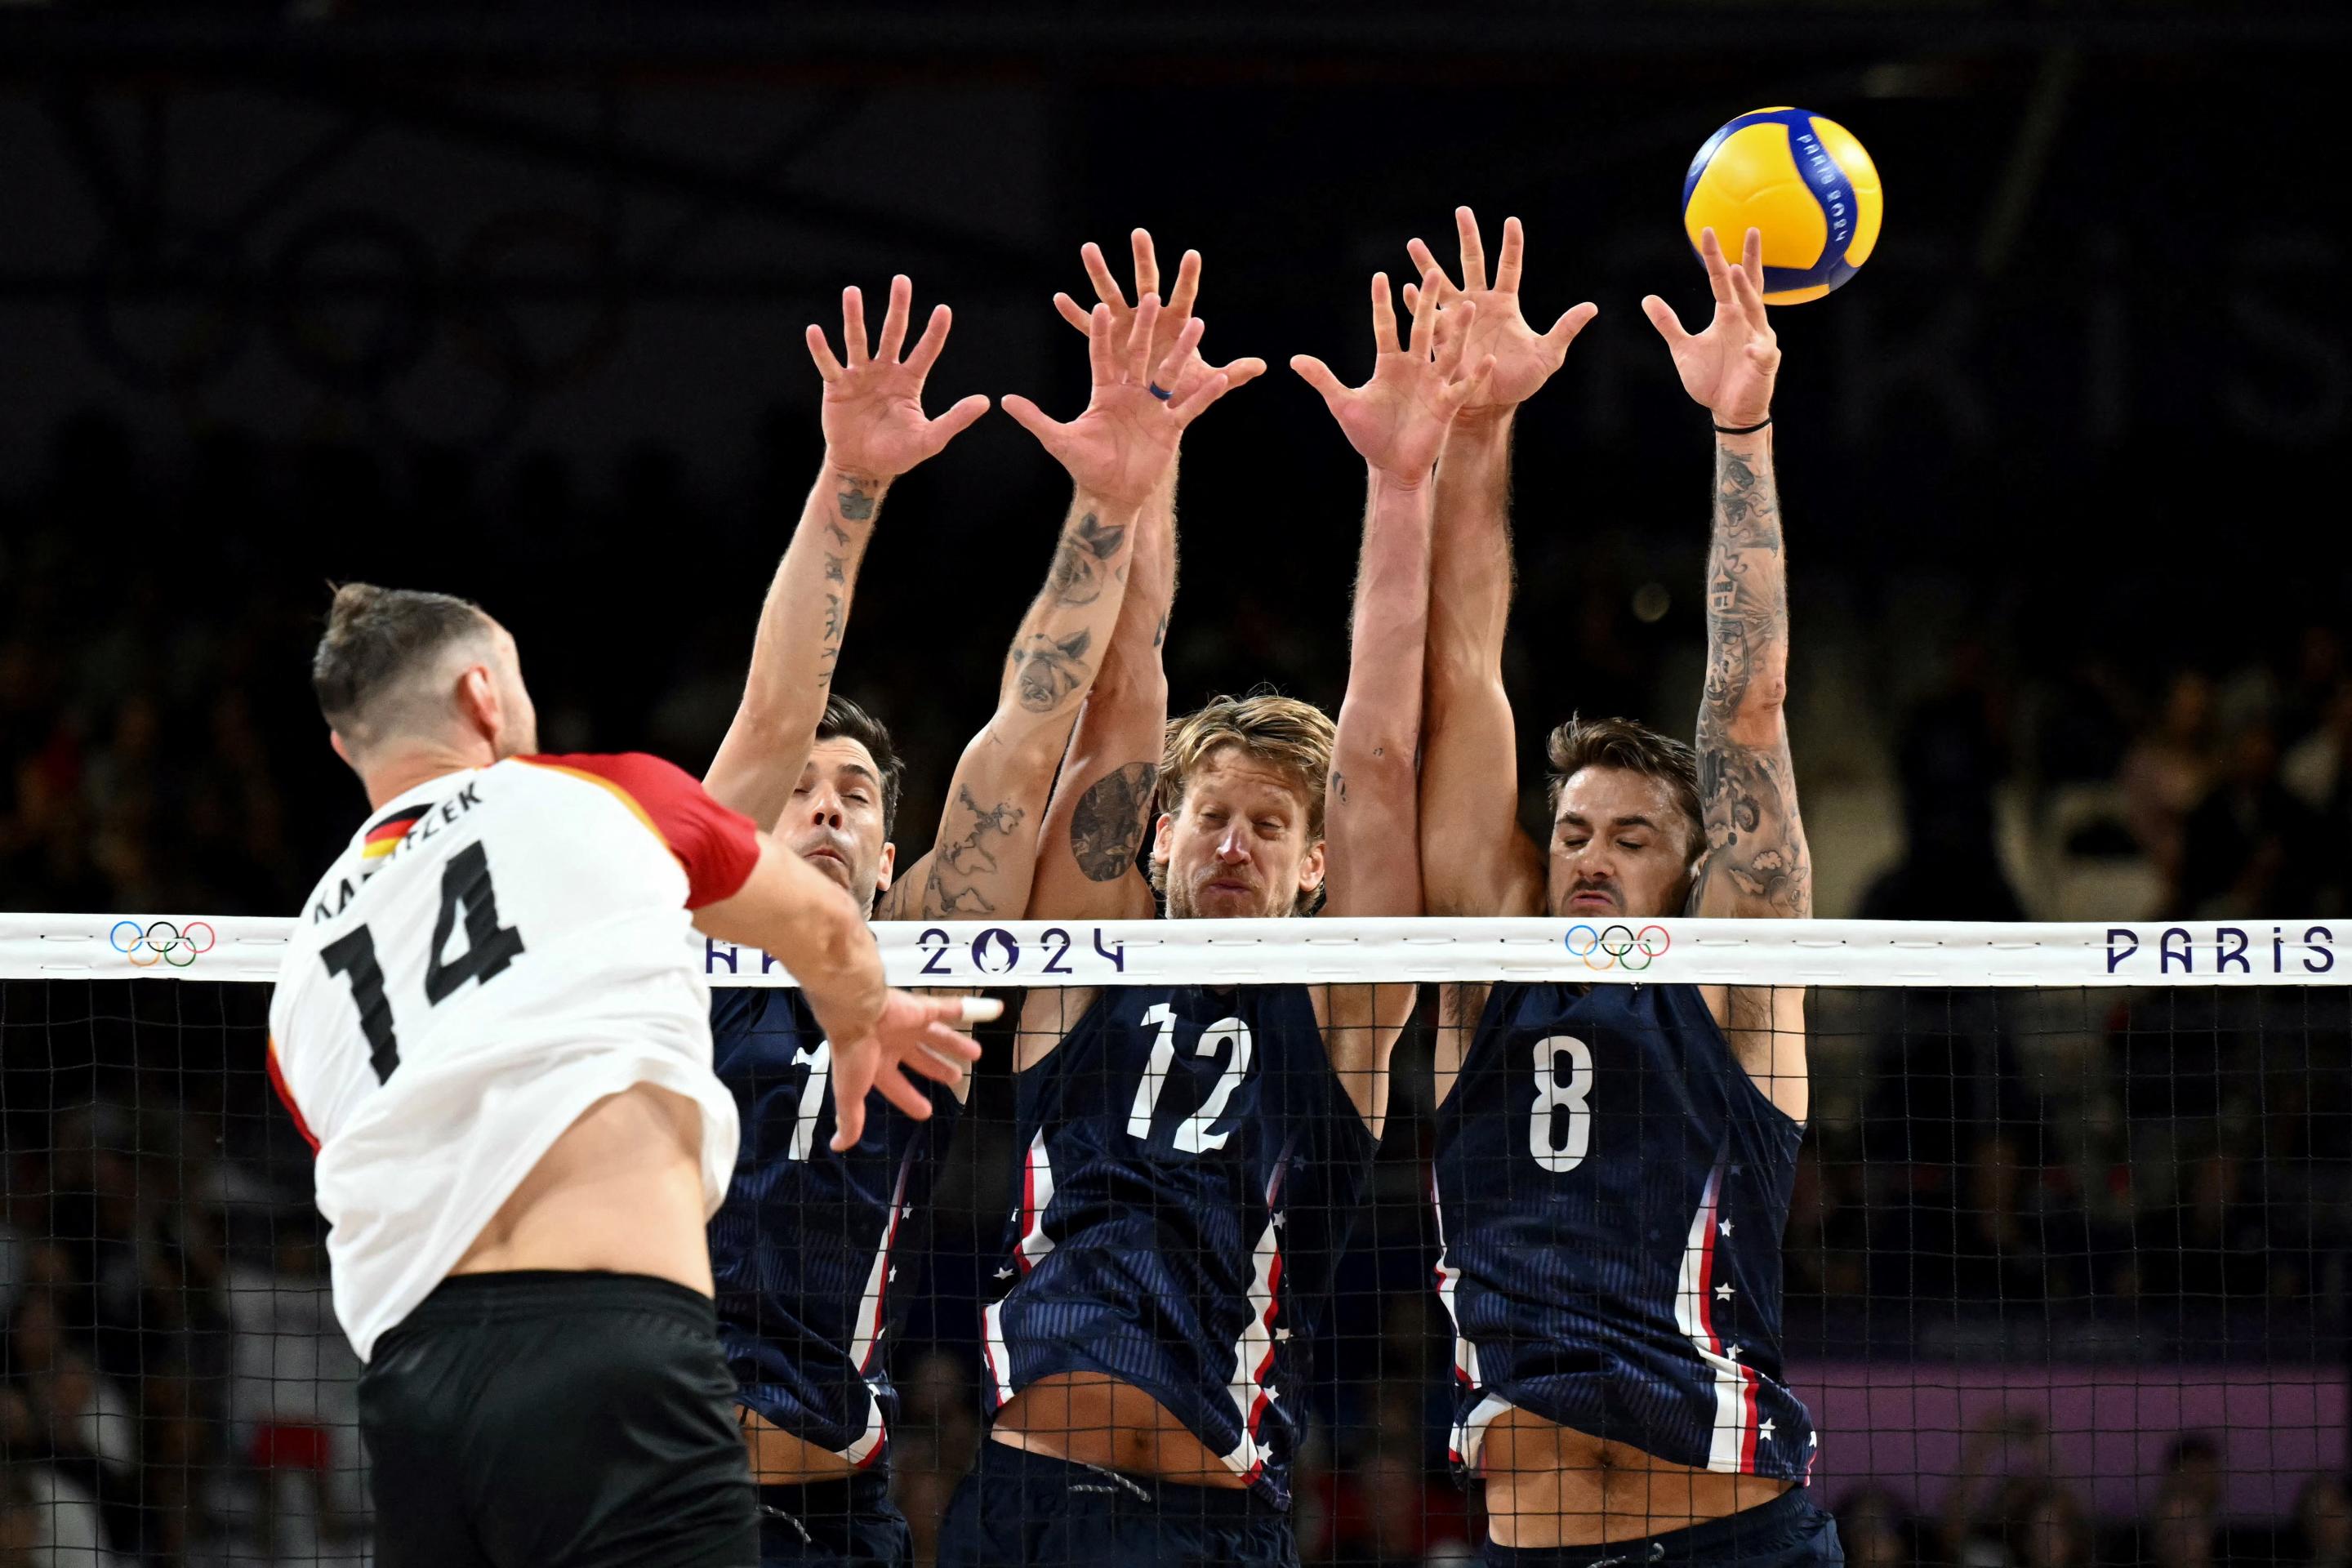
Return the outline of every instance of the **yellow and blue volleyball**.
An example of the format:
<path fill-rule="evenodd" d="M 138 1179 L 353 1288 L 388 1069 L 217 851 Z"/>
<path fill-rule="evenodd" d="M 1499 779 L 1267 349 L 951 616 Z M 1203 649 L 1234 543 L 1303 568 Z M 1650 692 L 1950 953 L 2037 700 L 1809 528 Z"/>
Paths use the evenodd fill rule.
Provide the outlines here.
<path fill-rule="evenodd" d="M 1726 252 L 1736 260 L 1748 228 L 1761 231 L 1766 302 L 1778 306 L 1818 299 L 1844 283 L 1867 259 L 1879 237 L 1884 205 L 1878 174 L 1862 144 L 1843 125 L 1802 110 L 1778 106 L 1739 115 L 1710 136 L 1691 163 L 1683 188 L 1684 222 L 1694 249 L 1704 228 L 1714 228 Z"/>

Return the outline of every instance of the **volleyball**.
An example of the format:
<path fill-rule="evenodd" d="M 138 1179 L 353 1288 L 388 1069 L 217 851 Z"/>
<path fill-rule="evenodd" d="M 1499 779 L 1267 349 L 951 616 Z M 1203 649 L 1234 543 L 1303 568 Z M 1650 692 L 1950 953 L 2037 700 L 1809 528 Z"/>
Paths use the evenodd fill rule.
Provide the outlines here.
<path fill-rule="evenodd" d="M 1879 236 L 1883 213 L 1881 182 L 1871 158 L 1856 138 L 1842 125 L 1801 109 L 1776 106 L 1741 114 L 1710 135 L 1691 163 L 1683 185 L 1685 229 L 1695 249 L 1704 228 L 1714 227 L 1727 254 L 1736 258 L 1747 228 L 1761 230 L 1767 304 L 1793 304 L 1819 299 L 1844 283 L 1868 259 Z"/>

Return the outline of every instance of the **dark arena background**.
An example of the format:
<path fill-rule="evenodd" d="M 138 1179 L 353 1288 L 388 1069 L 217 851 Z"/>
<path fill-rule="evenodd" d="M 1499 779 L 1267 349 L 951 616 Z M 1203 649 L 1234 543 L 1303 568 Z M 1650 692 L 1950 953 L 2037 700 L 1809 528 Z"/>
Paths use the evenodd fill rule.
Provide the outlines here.
<path fill-rule="evenodd" d="M 2342 118 L 2352 10 L 2333 4 L 1666 4 L 654 6 L 0 2 L 0 1568 L 373 1562 L 368 1463 L 304 1145 L 265 1077 L 268 969 L 229 979 L 196 938 L 294 914 L 367 807 L 328 742 L 307 677 L 332 584 L 361 580 L 472 597 L 515 631 L 548 752 L 654 752 L 700 776 L 735 711 L 764 590 L 820 460 L 819 382 L 802 339 L 857 283 L 876 321 L 893 272 L 957 313 L 925 406 L 1018 392 L 1068 417 L 1087 397 L 1087 357 L 1050 298 L 1089 294 L 1077 247 L 1101 242 L 1123 281 L 1129 229 L 1202 252 L 1206 353 L 1268 360 L 1185 440 L 1181 586 L 1164 653 L 1173 711 L 1266 682 L 1335 713 L 1348 679 L 1361 467 L 1289 356 L 1362 376 L 1364 281 L 1423 236 L 1450 268 L 1455 205 L 1526 224 L 1528 316 L 1540 326 L 1587 298 L 1601 312 L 1517 421 L 1512 487 L 1517 593 L 1507 658 L 1529 826 L 1548 835 L 1542 736 L 1573 710 L 1690 734 L 1706 636 L 1706 434 L 1637 302 L 1651 291 L 1701 321 L 1707 283 L 1680 229 L 1679 182 L 1710 130 L 1765 103 L 1832 115 L 1868 145 L 1887 191 L 1877 253 L 1832 297 L 1772 312 L 1786 360 L 1773 414 L 1792 560 L 1788 718 L 1822 921 L 2018 923 L 2017 944 L 2090 942 L 2083 984 L 1807 967 L 1811 1105 L 1782 1247 L 1785 1377 L 1821 1434 L 1810 1490 L 1867 1568 L 2352 1563 L 2352 582 L 2340 519 L 2352 398 Z M 1289 1523 L 1306 1563 L 1467 1563 L 1486 1538 L 1479 1490 L 1449 1464 L 1455 1351 L 1434 1278 L 1433 985 L 1396 1050 L 1387 1129 L 1302 1387 Z M 900 861 L 926 847 L 956 756 L 996 701 L 997 659 L 1051 558 L 1069 482 L 1032 436 L 995 411 L 890 490 L 835 688 L 884 715 L 908 763 Z M 980 1031 L 988 1051 L 892 1302 L 890 1484 L 927 1564 L 950 1494 L 986 1442 L 981 1317 L 1018 1194 L 1011 1023 Z M 42 937 L 167 917 L 190 964 L 47 969 Z M 2270 984 L 2216 963 L 2235 931 Z"/>

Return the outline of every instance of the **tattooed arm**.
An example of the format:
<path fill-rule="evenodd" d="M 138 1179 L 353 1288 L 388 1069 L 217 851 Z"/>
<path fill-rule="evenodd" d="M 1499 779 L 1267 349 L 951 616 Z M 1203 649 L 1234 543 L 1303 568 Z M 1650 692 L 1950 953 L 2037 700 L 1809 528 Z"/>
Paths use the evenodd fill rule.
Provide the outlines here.
<path fill-rule="evenodd" d="M 1076 715 L 1096 680 L 1103 653 L 1126 602 L 1138 511 L 1082 493 L 1073 501 L 1046 580 L 1009 648 L 995 713 L 967 746 L 955 771 L 932 849 L 885 895 L 877 919 L 1017 919 L 1027 906 L 1034 870 L 1036 826 Z"/>
<path fill-rule="evenodd" d="M 1141 508 L 1131 579 L 1098 677 L 1082 709 L 1037 845 L 1037 867 L 1028 912 L 1040 919 L 1148 918 L 1156 909 L 1156 897 L 1135 860 L 1153 809 L 1169 702 L 1161 656 L 1172 605 L 1176 569 L 1174 508 L 1178 458 L 1171 446 Z M 1264 373 L 1264 361 L 1247 356 L 1216 366 L 1202 358 L 1192 312 L 1202 270 L 1200 254 L 1184 252 L 1164 311 L 1157 309 L 1152 347 L 1171 406 L 1182 407 L 1205 386 L 1236 387 Z M 1096 321 L 1107 316 L 1115 336 L 1139 329 L 1143 301 L 1155 300 L 1160 280 L 1152 237 L 1140 227 L 1130 235 L 1137 306 L 1129 305 L 1099 247 L 1089 241 L 1079 254 L 1099 300 L 1090 312 L 1059 293 L 1054 302 L 1065 320 L 1092 336 Z"/>
<path fill-rule="evenodd" d="M 1168 691 L 1161 654 L 1172 605 L 1176 571 L 1174 506 L 1176 465 L 1172 462 L 1139 518 L 1132 574 L 1101 670 L 1083 706 L 1036 847 L 1036 870 L 1028 911 L 1032 918 L 1078 920 L 1147 918 L 1156 910 L 1156 897 L 1136 861 L 1154 805 L 1167 719 Z"/>
<path fill-rule="evenodd" d="M 1707 839 L 1690 907 L 1700 915 L 1805 917 L 1811 913 L 1811 865 L 1798 805 L 1784 711 L 1789 624 L 1784 554 L 1769 427 L 1748 436 L 1717 436 L 1712 543 L 1708 559 L 1706 680 L 1697 727 L 1701 795 Z"/>
<path fill-rule="evenodd" d="M 1727 261 L 1712 230 L 1704 231 L 1700 247 L 1717 308 L 1710 326 L 1696 336 L 1684 331 L 1670 308 L 1652 295 L 1643 308 L 1666 340 L 1686 391 L 1710 412 L 1717 428 L 1713 534 L 1708 563 L 1706 679 L 1696 733 L 1705 837 L 1691 899 L 1691 912 L 1710 916 L 1805 917 L 1811 913 L 1811 865 L 1798 806 L 1784 714 L 1789 623 L 1781 522 L 1772 468 L 1770 400 L 1781 355 L 1762 301 L 1761 235 L 1749 229 L 1740 263 Z"/>
<path fill-rule="evenodd" d="M 940 304 L 904 363 L 898 358 L 908 321 L 912 286 L 904 276 L 895 278 L 880 340 L 869 356 L 861 295 L 854 287 L 844 293 L 845 365 L 835 358 L 820 327 L 807 328 L 809 347 L 825 384 L 821 408 L 826 447 L 824 464 L 763 604 L 743 698 L 704 782 L 713 796 L 772 830 L 789 803 L 827 703 L 858 571 L 884 492 L 892 479 L 936 453 L 990 406 L 985 396 L 966 397 L 935 420 L 924 416 L 919 401 L 925 377 L 943 347 L 952 317 Z"/>

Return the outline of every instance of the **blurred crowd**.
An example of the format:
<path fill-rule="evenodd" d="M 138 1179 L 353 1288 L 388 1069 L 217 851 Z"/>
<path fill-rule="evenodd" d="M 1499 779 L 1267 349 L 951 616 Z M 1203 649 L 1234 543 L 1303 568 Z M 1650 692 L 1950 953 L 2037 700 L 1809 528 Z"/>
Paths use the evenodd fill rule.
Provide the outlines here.
<path fill-rule="evenodd" d="M 0 497 L 0 902 L 17 910 L 282 913 L 350 828 L 358 795 L 327 750 L 304 676 L 326 599 L 322 568 L 451 587 L 489 603 L 521 636 L 548 750 L 645 747 L 699 768 L 732 715 L 761 587 L 795 516 L 813 447 L 803 415 L 766 423 L 749 494 L 700 496 L 672 453 L 635 447 L 593 477 L 544 452 L 493 464 L 462 452 L 386 454 L 331 442 L 284 449 L 215 427 L 171 463 L 142 451 L 121 422 L 95 412 L 63 421 L 34 479 Z M 2352 910 L 2352 664 L 2337 624 L 2292 620 L 2228 636 L 2213 657 L 2179 658 L 2091 618 L 2070 637 L 2029 605 L 1992 614 L 1916 612 L 1903 595 L 1829 559 L 1807 564 L 1790 710 L 1824 916 L 1940 919 L 2327 916 Z M 1541 725 L 1577 706 L 1685 730 L 1696 702 L 1696 596 L 1675 591 L 1698 563 L 1637 563 L 1619 546 L 1579 552 L 1537 531 L 1522 541 L 1521 623 L 1507 673 L 1528 700 L 1522 777 L 1538 779 Z M 989 660 L 940 658 L 934 639 L 887 635 L 955 600 L 954 635 L 987 641 L 1008 628 L 1042 564 L 1019 550 L 970 548 L 951 575 L 891 574 L 888 548 L 928 561 L 945 507 L 920 473 L 854 626 L 843 684 L 887 716 L 910 764 L 905 836 L 919 844 L 949 763 L 992 702 Z M 1289 612 L 1281 584 L 1237 583 L 1188 606 L 1168 651 L 1177 700 L 1272 679 L 1298 695 L 1330 701 L 1344 673 L 1345 640 Z M 992 504 L 1049 514 L 1043 492 Z"/>

